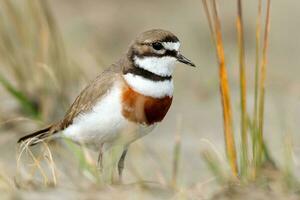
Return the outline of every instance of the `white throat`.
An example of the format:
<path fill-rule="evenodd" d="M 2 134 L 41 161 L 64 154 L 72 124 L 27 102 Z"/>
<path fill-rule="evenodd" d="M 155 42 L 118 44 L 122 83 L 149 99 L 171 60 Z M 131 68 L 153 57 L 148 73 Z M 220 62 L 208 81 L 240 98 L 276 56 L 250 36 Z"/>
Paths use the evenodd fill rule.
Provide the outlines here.
<path fill-rule="evenodd" d="M 158 57 L 153 56 L 149 57 L 146 56 L 141 58 L 137 56 L 134 57 L 134 62 L 136 66 L 142 68 L 155 74 L 161 76 L 171 76 L 174 71 L 175 68 L 176 58 L 168 56 Z"/>
<path fill-rule="evenodd" d="M 172 79 L 168 80 L 160 81 L 155 81 L 148 79 L 145 78 L 141 76 L 130 73 L 128 73 L 124 75 L 123 76 L 127 83 L 134 91 L 139 93 L 143 95 L 155 98 L 162 98 L 167 96 L 172 97 L 173 95 L 173 90 L 174 88 Z"/>
<path fill-rule="evenodd" d="M 145 78 L 141 76 L 130 73 L 126 73 L 128 74 L 123 75 L 128 85 L 135 91 L 146 96 L 157 98 L 162 98 L 167 96 L 172 97 L 174 88 L 172 79 L 169 80 L 157 81 Z M 177 59 L 171 56 L 163 56 L 159 57 L 153 56 L 146 56 L 142 57 L 134 56 L 133 61 L 135 66 L 146 70 L 163 77 L 172 76 L 173 72 L 174 72 L 175 66 Z M 164 49 L 172 51 L 178 51 L 180 46 L 180 42 L 163 42 Z"/>

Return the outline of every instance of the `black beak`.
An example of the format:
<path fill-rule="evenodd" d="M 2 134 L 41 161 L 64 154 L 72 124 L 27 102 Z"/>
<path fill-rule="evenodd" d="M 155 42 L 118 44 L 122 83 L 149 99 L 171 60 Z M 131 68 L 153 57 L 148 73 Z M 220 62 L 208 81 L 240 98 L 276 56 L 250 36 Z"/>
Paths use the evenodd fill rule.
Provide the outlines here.
<path fill-rule="evenodd" d="M 196 67 L 194 63 L 190 60 L 182 55 L 183 54 L 178 53 L 176 57 L 178 61 L 187 65 L 189 65 L 193 67 Z"/>

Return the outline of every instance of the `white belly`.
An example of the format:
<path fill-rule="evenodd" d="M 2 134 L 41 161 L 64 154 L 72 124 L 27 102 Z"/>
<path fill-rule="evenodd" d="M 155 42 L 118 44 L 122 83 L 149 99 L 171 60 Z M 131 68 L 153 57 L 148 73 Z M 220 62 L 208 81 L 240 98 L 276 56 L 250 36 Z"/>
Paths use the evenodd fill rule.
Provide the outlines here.
<path fill-rule="evenodd" d="M 154 125 L 150 126 L 138 125 L 134 123 L 130 122 L 122 115 L 121 94 L 121 85 L 117 84 L 111 88 L 104 97 L 100 99 L 98 103 L 87 113 L 83 113 L 78 116 L 73 120 L 73 124 L 71 125 L 63 131 L 63 136 L 69 138 L 74 141 L 78 143 L 92 145 L 98 147 L 102 144 L 106 143 L 111 144 L 118 142 L 127 145 L 133 141 L 145 135 L 151 131 L 154 127 Z"/>

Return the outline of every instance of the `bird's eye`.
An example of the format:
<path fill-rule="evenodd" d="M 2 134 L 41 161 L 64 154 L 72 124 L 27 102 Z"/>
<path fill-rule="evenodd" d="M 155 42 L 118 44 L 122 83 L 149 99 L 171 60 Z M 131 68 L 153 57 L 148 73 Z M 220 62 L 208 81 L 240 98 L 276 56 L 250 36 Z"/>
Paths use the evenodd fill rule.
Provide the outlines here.
<path fill-rule="evenodd" d="M 152 42 L 152 46 L 155 50 L 159 50 L 163 49 L 163 45 L 161 43 L 157 42 L 153 43 Z"/>

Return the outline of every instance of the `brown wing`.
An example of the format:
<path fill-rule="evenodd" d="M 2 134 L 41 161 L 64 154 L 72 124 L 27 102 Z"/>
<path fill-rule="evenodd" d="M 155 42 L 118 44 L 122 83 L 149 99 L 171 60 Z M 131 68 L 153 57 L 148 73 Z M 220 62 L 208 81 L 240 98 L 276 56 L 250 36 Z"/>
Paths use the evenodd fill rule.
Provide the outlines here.
<path fill-rule="evenodd" d="M 119 76 L 121 71 L 121 67 L 114 65 L 113 66 L 104 71 L 103 73 L 96 77 L 96 79 L 91 82 L 79 95 L 75 100 L 67 112 L 63 120 L 62 120 L 58 123 L 54 125 L 50 132 L 54 133 L 63 130 L 71 124 L 72 124 L 74 118 L 80 114 L 89 111 L 96 103 L 109 90 L 113 83 Z"/>
<path fill-rule="evenodd" d="M 120 77 L 121 67 L 117 67 L 121 64 L 116 64 L 118 65 L 114 65 L 106 70 L 101 74 L 86 87 L 79 95 L 75 100 L 65 115 L 64 119 L 57 123 L 51 125 L 46 128 L 36 131 L 19 139 L 17 143 L 28 141 L 29 139 L 29 145 L 34 145 L 40 142 L 45 139 L 50 138 L 54 134 L 64 129 L 70 125 L 75 117 L 82 113 L 89 111 L 96 103 L 98 101 L 102 98 L 111 87 L 114 81 Z"/>

